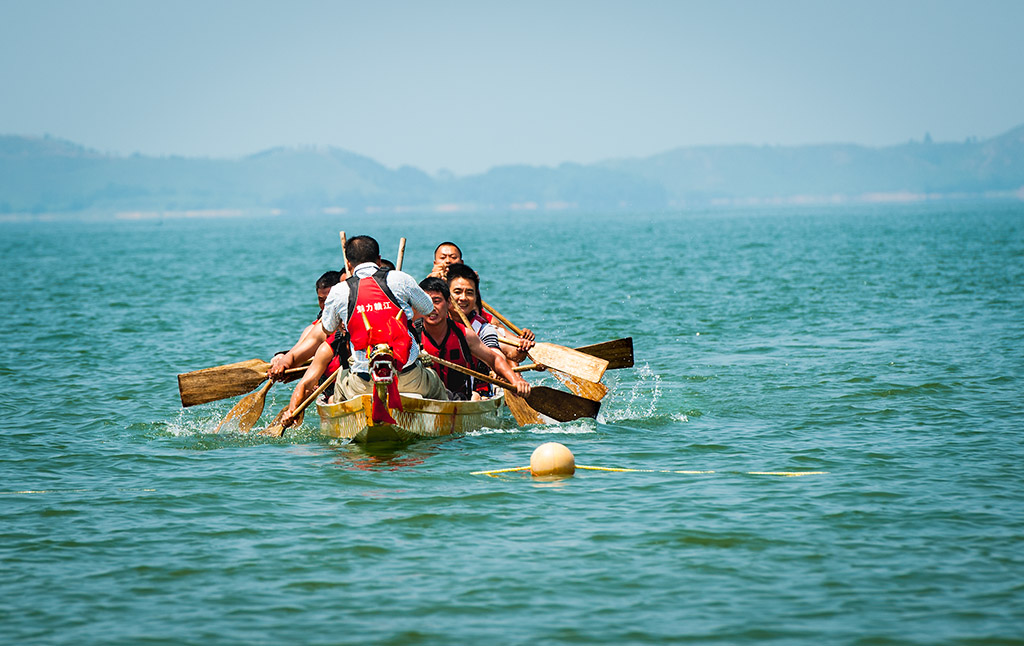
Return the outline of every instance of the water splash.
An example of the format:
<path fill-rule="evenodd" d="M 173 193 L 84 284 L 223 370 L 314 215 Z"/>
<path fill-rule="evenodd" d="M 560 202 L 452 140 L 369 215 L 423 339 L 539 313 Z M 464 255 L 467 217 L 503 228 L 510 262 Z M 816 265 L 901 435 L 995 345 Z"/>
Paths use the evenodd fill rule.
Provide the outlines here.
<path fill-rule="evenodd" d="M 662 394 L 662 377 L 653 371 L 648 364 L 644 364 L 633 369 L 636 378 L 627 392 L 622 392 L 618 387 L 618 378 L 610 386 L 610 395 L 603 407 L 598 419 L 605 423 L 649 418 L 655 416 L 657 404 Z"/>

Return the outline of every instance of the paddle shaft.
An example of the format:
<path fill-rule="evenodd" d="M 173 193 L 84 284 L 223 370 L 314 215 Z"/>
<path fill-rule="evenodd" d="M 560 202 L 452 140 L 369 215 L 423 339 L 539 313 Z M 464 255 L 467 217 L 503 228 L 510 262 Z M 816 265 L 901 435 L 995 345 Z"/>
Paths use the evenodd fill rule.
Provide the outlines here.
<path fill-rule="evenodd" d="M 589 400 L 580 396 L 562 391 L 541 386 L 531 388 L 530 396 L 525 401 L 531 408 L 562 422 L 570 421 L 584 417 L 596 417 L 600 408 L 600 402 Z M 515 387 L 503 380 L 490 377 L 457 364 L 435 357 L 424 352 L 419 356 L 425 361 L 430 361 L 474 377 L 482 381 L 504 388 L 511 393 L 515 393 Z"/>
<path fill-rule="evenodd" d="M 522 330 L 518 328 L 485 301 L 482 301 L 483 307 L 513 332 L 518 336 L 522 336 Z"/>
<path fill-rule="evenodd" d="M 401 271 L 402 269 L 404 257 L 406 242 L 406 238 L 400 238 L 399 247 L 398 253 L 396 261 L 396 270 Z"/>
<path fill-rule="evenodd" d="M 349 272 L 347 257 L 345 249 L 347 241 L 345 231 L 340 231 L 339 233 L 342 250 L 343 262 L 343 267 L 344 271 L 342 273 L 344 274 Z"/>
<path fill-rule="evenodd" d="M 311 403 L 331 385 L 334 383 L 341 370 L 339 369 L 333 373 L 321 384 L 317 388 L 307 399 L 303 401 L 291 416 L 293 418 L 308 407 Z"/>
<path fill-rule="evenodd" d="M 457 313 L 462 322 L 467 329 L 473 329 L 470 322 L 465 314 L 452 297 L 449 302 L 449 308 L 450 310 L 454 309 Z"/>
<path fill-rule="evenodd" d="M 436 363 L 474 377 L 482 381 L 516 392 L 516 387 L 508 382 L 498 378 L 493 378 L 489 376 L 465 367 L 431 355 L 424 352 L 419 356 L 425 361 Z"/>
<path fill-rule="evenodd" d="M 294 421 L 327 387 L 334 383 L 341 370 L 339 369 L 333 373 L 305 400 L 300 405 L 288 418 L 290 423 Z M 281 419 L 283 410 L 268 427 L 258 434 L 273 437 L 280 437 L 284 434 L 285 427 Z"/>

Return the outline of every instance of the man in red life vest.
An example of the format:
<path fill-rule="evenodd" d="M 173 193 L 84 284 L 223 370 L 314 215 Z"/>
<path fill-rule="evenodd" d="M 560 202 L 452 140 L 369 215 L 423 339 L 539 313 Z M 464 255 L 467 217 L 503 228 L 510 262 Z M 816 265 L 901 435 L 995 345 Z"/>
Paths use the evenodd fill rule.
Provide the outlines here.
<path fill-rule="evenodd" d="M 500 352 L 483 344 L 473 330 L 448 317 L 450 294 L 448 286 L 443 280 L 435 277 L 428 277 L 419 284 L 431 299 L 432 311 L 424 317 L 423 342 L 424 351 L 432 355 L 466 367 L 471 367 L 474 357 L 482 361 L 500 376 L 514 385 L 518 394 L 524 397 L 530 394 L 530 385 L 515 372 Z M 455 370 L 437 364 L 431 367 L 437 371 L 453 399 L 470 399 L 472 395 L 472 384 L 468 376 Z"/>
<path fill-rule="evenodd" d="M 379 244 L 369 236 L 356 236 L 347 241 L 345 249 L 351 278 L 332 288 L 325 305 L 321 321 L 324 335 L 343 328 L 350 334 L 352 355 L 350 371 L 336 382 L 335 401 L 344 401 L 373 391 L 367 352 L 368 346 L 386 343 L 399 361 L 395 368 L 398 373 L 398 392 L 418 394 L 429 399 L 446 399 L 444 387 L 437 375 L 425 368 L 419 360 L 419 344 L 413 333 L 411 323 L 413 318 L 432 311 L 431 300 L 410 275 L 400 271 L 389 271 L 380 266 Z"/>

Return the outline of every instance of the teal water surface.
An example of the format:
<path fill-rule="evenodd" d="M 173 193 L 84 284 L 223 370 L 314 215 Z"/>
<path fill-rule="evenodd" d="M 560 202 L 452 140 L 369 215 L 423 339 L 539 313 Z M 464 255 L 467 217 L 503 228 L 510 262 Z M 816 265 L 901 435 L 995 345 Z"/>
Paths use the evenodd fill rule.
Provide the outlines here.
<path fill-rule="evenodd" d="M 1024 203 L 964 203 L 706 211 L 692 213 L 295 216 L 125 221 L 0 223 L 3 323 L 0 333 L 0 476 L 0 631 L 6 644 L 650 644 L 1024 644 L 1024 396 Z M 343 446 L 319 437 L 311 414 L 302 429 L 279 440 L 210 432 L 233 400 L 181 410 L 175 374 L 285 350 L 316 314 L 314 279 L 340 263 L 338 230 L 375 235 L 393 260 L 399 236 L 407 236 L 406 269 L 422 277 L 436 243 L 453 238 L 483 278 L 483 297 L 544 340 L 573 346 L 633 336 L 637 366 L 606 375 L 611 391 L 597 420 L 519 429 L 512 422 L 457 438 L 378 448 Z M 567 444 L 580 464 L 646 470 L 650 472 L 579 471 L 572 479 L 539 482 L 517 473 L 488 478 L 471 472 L 526 465 L 533 448 L 550 439 Z M 269 396 L 267 417 L 287 402 L 288 387 L 277 386 Z M 798 478 L 754 472 L 825 472 Z"/>

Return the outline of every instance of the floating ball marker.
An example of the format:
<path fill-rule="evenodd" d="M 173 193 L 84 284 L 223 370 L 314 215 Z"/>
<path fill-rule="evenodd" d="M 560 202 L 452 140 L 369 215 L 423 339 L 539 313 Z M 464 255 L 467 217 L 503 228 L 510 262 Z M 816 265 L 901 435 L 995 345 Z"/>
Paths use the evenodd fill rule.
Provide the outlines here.
<path fill-rule="evenodd" d="M 548 442 L 537 447 L 531 456 L 530 465 L 530 471 L 533 476 L 569 476 L 574 474 L 576 468 L 573 454 L 566 446 L 556 442 Z"/>

